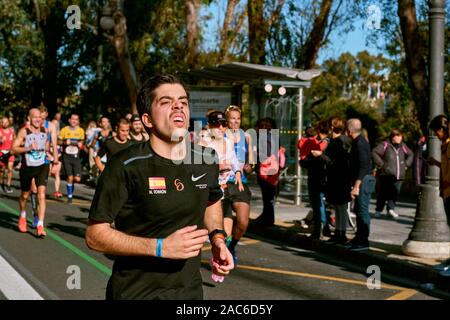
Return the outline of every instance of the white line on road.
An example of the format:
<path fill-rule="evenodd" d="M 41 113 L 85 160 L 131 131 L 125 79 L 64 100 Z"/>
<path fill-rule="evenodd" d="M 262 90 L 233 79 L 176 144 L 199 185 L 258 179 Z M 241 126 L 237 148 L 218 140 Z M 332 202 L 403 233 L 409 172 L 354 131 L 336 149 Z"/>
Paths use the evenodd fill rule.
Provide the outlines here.
<path fill-rule="evenodd" d="M 25 280 L 1 255 L 0 257 L 0 290 L 7 299 L 12 300 L 44 300 Z"/>

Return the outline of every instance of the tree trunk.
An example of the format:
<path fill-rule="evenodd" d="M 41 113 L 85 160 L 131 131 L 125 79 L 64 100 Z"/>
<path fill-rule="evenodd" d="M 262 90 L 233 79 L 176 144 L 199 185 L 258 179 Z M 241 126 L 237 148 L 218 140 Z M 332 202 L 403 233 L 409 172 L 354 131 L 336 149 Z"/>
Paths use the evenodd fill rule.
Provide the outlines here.
<path fill-rule="evenodd" d="M 268 30 L 267 23 L 264 18 L 263 12 L 264 6 L 264 2 L 259 0 L 248 0 L 248 12 L 249 34 L 249 59 L 251 63 L 261 64 L 265 64 L 266 60 L 265 44 L 266 44 Z"/>
<path fill-rule="evenodd" d="M 199 34 L 198 25 L 198 16 L 200 5 L 200 0 L 185 0 L 186 20 L 186 44 L 187 54 L 186 61 L 189 67 L 194 67 L 196 63 L 198 54 L 198 32 Z"/>
<path fill-rule="evenodd" d="M 37 1 L 34 1 L 34 4 L 36 12 L 36 17 L 44 38 L 44 60 L 42 84 L 43 94 L 43 101 L 48 110 L 49 115 L 52 116 L 57 112 L 57 88 L 58 84 L 57 80 L 58 72 L 58 68 L 57 51 L 61 44 L 62 34 L 65 27 L 65 21 L 64 16 L 59 13 L 65 10 L 63 4 L 59 1 L 55 1 L 50 9 L 49 4 L 41 7 Z M 34 100 L 37 96 L 37 93 L 34 93 Z"/>
<path fill-rule="evenodd" d="M 304 46 L 300 49 L 299 55 L 297 59 L 296 66 L 297 68 L 310 69 L 314 66 L 317 58 L 318 52 L 322 44 L 330 13 L 333 2 L 333 0 L 323 0 L 321 4 L 320 11 L 319 15 L 315 18 L 314 22 L 313 27 Z"/>
<path fill-rule="evenodd" d="M 408 82 L 411 90 L 413 101 L 415 103 L 423 135 L 428 132 L 427 128 L 429 112 L 428 83 L 425 58 L 426 54 L 426 47 L 423 40 L 420 36 L 416 13 L 415 0 L 398 0 L 398 13 L 405 52 L 405 57 L 408 74 Z"/>
<path fill-rule="evenodd" d="M 113 15 L 115 24 L 114 29 L 114 35 L 112 39 L 112 43 L 115 49 L 120 71 L 127 87 L 132 113 L 137 113 L 137 106 L 136 106 L 138 86 L 138 81 L 134 66 L 131 60 L 128 47 L 128 42 L 126 22 L 126 18 L 123 12 L 123 0 L 111 0 L 110 3 L 112 8 L 116 8 Z"/>
<path fill-rule="evenodd" d="M 233 39 L 230 28 L 234 12 L 237 2 L 237 0 L 228 0 L 227 7 L 220 38 L 220 42 L 219 49 L 220 47 L 219 55 L 217 63 L 221 64 L 227 61 L 228 51 L 231 46 Z"/>

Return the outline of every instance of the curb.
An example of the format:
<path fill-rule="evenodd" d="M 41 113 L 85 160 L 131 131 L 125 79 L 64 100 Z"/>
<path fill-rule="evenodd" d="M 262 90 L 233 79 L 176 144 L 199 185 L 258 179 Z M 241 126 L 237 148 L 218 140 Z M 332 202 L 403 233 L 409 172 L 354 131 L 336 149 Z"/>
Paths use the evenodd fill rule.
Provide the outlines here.
<path fill-rule="evenodd" d="M 399 259 L 394 257 L 390 257 L 372 250 L 356 252 L 350 251 L 340 246 L 324 244 L 322 241 L 310 241 L 307 236 L 300 234 L 297 231 L 288 229 L 277 225 L 262 228 L 251 221 L 247 231 L 255 235 L 282 242 L 285 244 L 290 245 L 304 249 L 326 254 L 336 259 L 357 265 L 365 268 L 370 265 L 375 265 L 379 266 L 381 270 L 387 270 L 387 274 L 403 278 L 405 277 L 423 284 L 433 284 L 435 288 L 445 291 L 445 293 L 450 294 L 450 277 L 444 277 L 431 267 L 412 261 Z M 424 290 L 418 287 L 417 290 Z"/>

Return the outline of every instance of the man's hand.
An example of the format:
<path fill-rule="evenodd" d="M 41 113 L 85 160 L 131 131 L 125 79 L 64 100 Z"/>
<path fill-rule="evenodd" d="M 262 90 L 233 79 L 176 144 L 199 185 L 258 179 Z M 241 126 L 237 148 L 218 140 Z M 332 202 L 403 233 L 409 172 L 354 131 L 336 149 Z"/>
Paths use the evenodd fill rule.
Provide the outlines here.
<path fill-rule="evenodd" d="M 318 157 L 322 155 L 323 152 L 320 150 L 312 150 L 311 153 L 314 157 Z"/>
<path fill-rule="evenodd" d="M 217 275 L 224 276 L 228 275 L 233 268 L 234 270 L 234 265 L 233 258 L 231 254 L 227 248 L 224 240 L 220 238 L 216 238 L 211 245 L 212 255 L 213 253 L 213 260 L 218 264 L 214 264 L 213 267 L 212 272 Z"/>
<path fill-rule="evenodd" d="M 197 230 L 197 225 L 185 227 L 176 231 L 163 240 L 162 249 L 162 257 L 172 259 L 186 259 L 194 257 L 200 254 L 202 248 L 204 244 L 208 239 L 208 229 L 201 229 Z"/>

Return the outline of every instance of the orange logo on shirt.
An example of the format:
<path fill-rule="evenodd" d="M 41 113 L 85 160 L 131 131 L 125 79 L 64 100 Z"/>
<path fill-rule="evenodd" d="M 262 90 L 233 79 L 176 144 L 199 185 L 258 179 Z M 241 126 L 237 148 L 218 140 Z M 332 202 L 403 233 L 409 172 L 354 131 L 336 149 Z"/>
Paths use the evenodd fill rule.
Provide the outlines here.
<path fill-rule="evenodd" d="M 174 184 L 175 186 L 177 191 L 182 191 L 184 189 L 184 185 L 181 181 L 180 179 L 176 179 L 174 180 Z"/>

